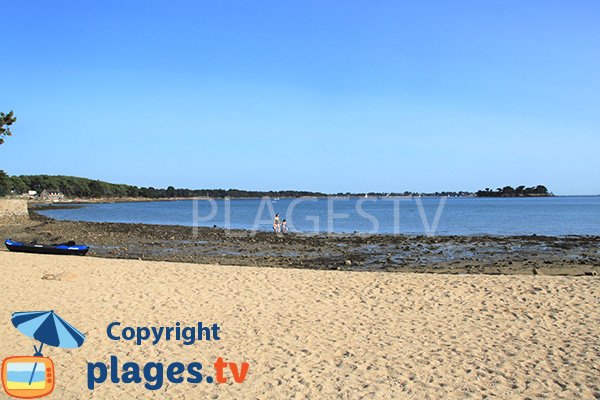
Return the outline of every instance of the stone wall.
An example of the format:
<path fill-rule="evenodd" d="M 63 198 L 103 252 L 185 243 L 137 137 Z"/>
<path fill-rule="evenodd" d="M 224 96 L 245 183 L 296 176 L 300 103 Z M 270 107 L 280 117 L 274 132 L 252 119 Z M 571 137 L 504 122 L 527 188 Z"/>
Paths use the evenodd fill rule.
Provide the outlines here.
<path fill-rule="evenodd" d="M 4 198 L 0 197 L 0 224 L 8 224 L 21 223 L 29 220 L 29 217 L 27 205 L 27 200 L 25 199 Z"/>

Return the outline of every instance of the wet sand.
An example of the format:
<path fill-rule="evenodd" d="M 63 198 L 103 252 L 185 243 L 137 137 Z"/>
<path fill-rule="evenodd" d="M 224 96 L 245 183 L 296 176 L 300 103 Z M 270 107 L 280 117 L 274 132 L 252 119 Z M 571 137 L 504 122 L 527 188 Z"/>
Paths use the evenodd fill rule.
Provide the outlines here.
<path fill-rule="evenodd" d="M 507 276 L 358 272 L 224 266 L 183 263 L 23 254 L 0 251 L 0 266 L 3 282 L 0 355 L 31 355 L 33 341 L 20 334 L 10 323 L 10 312 L 53 309 L 87 335 L 85 346 L 74 350 L 47 348 L 45 354 L 55 361 L 57 386 L 52 399 L 194 398 L 284 398 L 471 399 L 494 398 L 567 399 L 600 397 L 600 308 L 600 281 L 599 277 Z M 178 384 L 166 384 L 157 391 L 148 391 L 140 384 L 115 384 L 106 382 L 89 391 L 86 385 L 86 362 L 108 362 L 111 354 L 122 362 L 204 362 L 207 374 L 217 356 L 251 365 L 244 384 Z M 114 320 L 130 326 L 172 326 L 178 321 L 185 325 L 218 322 L 221 326 L 222 340 L 185 346 L 175 342 L 161 342 L 155 346 L 107 339 L 106 326 Z"/>

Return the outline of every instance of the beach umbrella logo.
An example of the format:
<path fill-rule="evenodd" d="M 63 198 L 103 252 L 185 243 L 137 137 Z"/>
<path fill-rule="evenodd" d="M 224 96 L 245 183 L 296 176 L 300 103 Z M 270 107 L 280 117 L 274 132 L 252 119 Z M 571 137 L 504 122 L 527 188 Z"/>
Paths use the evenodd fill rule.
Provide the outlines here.
<path fill-rule="evenodd" d="M 77 348 L 82 346 L 85 340 L 85 336 L 69 323 L 60 317 L 53 311 L 14 312 L 11 319 L 14 326 L 23 334 L 40 342 L 39 347 L 34 345 L 35 352 L 33 356 L 15 356 L 4 359 L 2 366 L 2 384 L 6 393 L 10 396 L 18 398 L 37 398 L 46 396 L 53 391 L 55 384 L 54 365 L 51 359 L 43 356 L 42 351 L 44 345 L 62 348 Z"/>

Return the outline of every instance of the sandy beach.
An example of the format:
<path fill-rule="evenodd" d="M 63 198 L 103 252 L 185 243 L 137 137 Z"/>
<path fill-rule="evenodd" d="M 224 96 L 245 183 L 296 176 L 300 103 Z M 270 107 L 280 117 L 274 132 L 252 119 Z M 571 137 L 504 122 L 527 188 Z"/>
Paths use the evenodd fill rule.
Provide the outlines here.
<path fill-rule="evenodd" d="M 451 400 L 600 400 L 600 116 L 598 109 L 600 86 L 600 1 L 458 2 L 317 2 L 229 1 L 139 2 L 110 0 L 98 2 L 3 2 L 0 35 L 6 48 L 0 72 L 0 283 L 0 399 L 74 400 L 301 399 Z"/>
<path fill-rule="evenodd" d="M 87 335 L 86 343 L 79 349 L 68 350 L 48 347 L 45 353 L 56 365 L 56 388 L 50 399 L 105 398 L 398 398 L 431 399 L 532 398 L 600 398 L 600 310 L 600 281 L 598 277 L 460 275 L 333 271 L 222 266 L 184 263 L 19 254 L 0 251 L 3 288 L 0 353 L 2 357 L 32 354 L 34 341 L 19 333 L 10 323 L 11 312 L 53 309 Z M 207 375 L 217 357 L 251 365 L 244 383 L 215 384 L 166 383 L 157 391 L 147 391 L 142 384 L 101 383 L 91 392 L 87 387 L 87 362 L 108 362 L 112 354 L 122 363 L 133 361 L 143 366 L 146 362 L 203 362 Z M 177 341 L 162 341 L 156 344 L 109 340 L 106 327 L 115 320 L 126 326 L 167 326 L 218 323 L 221 328 L 221 341 L 199 341 L 188 347 Z"/>

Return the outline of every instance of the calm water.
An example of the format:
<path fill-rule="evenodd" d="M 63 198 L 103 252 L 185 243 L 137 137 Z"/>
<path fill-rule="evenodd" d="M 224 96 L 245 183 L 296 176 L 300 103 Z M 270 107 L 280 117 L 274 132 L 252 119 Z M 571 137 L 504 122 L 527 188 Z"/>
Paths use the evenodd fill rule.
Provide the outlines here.
<path fill-rule="evenodd" d="M 528 198 L 450 198 L 443 200 L 439 198 L 366 199 L 346 198 L 293 199 L 265 200 L 260 199 L 198 200 L 194 209 L 193 200 L 96 204 L 88 204 L 76 209 L 46 210 L 40 213 L 53 218 L 63 220 L 181 225 L 194 226 L 194 214 L 197 226 L 214 226 L 247 229 L 272 230 L 272 213 L 279 213 L 282 219 L 287 218 L 290 231 L 311 232 L 345 232 L 459 235 L 489 234 L 494 235 L 600 235 L 600 196 L 583 196 L 578 197 Z M 439 217 L 437 226 L 434 225 L 436 213 Z"/>

